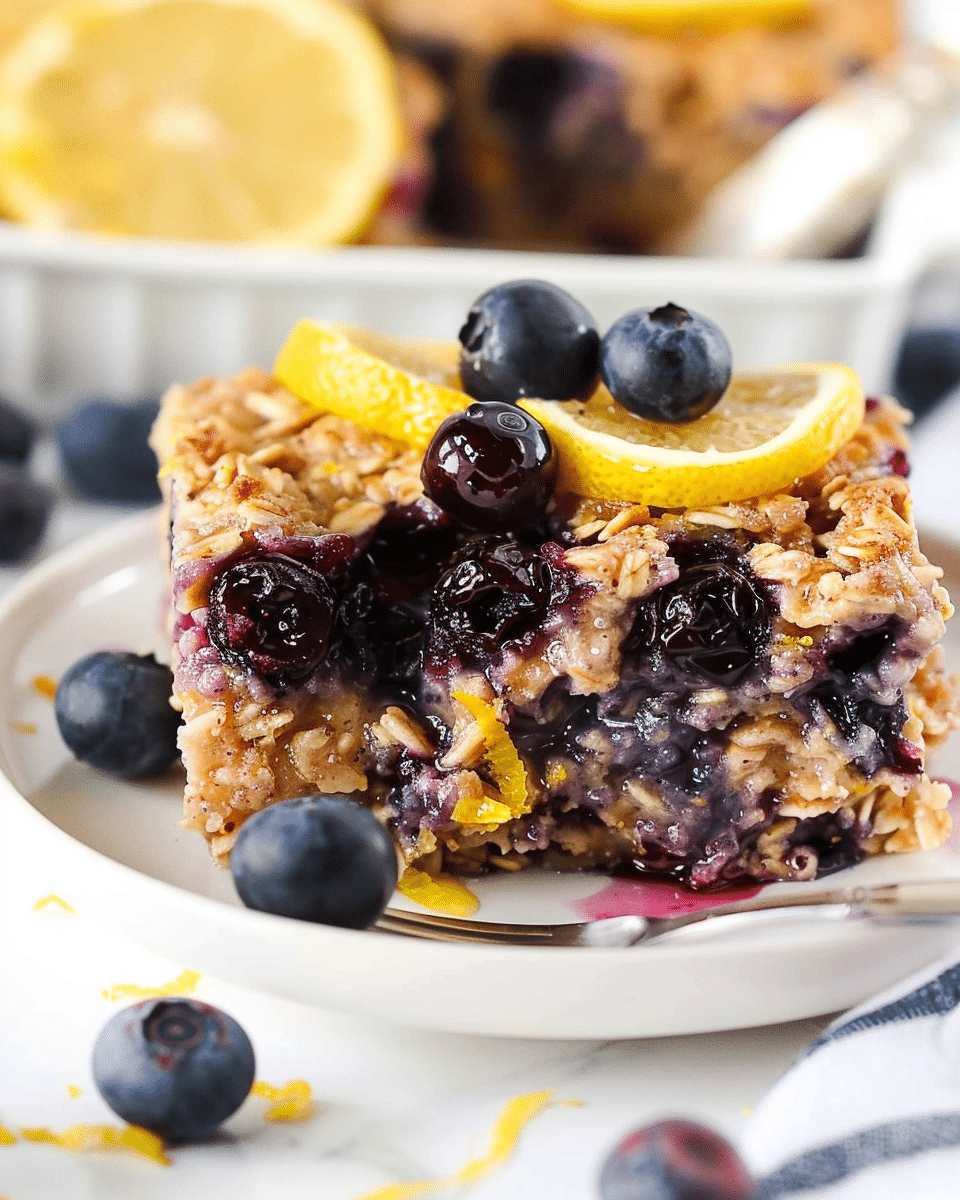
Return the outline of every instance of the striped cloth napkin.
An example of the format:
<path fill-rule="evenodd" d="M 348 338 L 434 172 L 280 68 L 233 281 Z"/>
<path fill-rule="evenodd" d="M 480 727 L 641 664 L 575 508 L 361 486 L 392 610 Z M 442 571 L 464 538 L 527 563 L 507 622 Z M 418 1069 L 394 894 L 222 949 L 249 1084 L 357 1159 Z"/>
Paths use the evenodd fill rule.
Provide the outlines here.
<path fill-rule="evenodd" d="M 749 1123 L 743 1143 L 744 1157 L 761 1181 L 757 1200 L 960 1200 L 960 962 L 954 957 L 918 974 L 839 1018 L 817 1038 L 757 1108 Z"/>

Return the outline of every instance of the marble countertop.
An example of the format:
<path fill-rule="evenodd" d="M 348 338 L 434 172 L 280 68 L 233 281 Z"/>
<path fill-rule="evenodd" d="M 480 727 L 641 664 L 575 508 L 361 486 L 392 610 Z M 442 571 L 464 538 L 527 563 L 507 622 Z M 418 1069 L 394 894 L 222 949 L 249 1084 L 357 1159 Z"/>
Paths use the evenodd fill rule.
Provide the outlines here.
<path fill-rule="evenodd" d="M 104 930 L 61 895 L 50 867 L 20 858 L 8 839 L 0 844 L 0 1200 L 161 1200 L 319 1196 L 327 1200 L 357 1200 L 399 1181 L 450 1179 L 468 1162 L 486 1155 L 499 1113 L 517 1096 L 550 1091 L 550 1102 L 525 1127 L 507 1161 L 467 1188 L 432 1193 L 470 1196 L 474 1200 L 595 1200 L 598 1168 L 612 1145 L 631 1128 L 668 1114 L 700 1120 L 739 1140 L 758 1101 L 826 1022 L 826 1017 L 757 1029 L 623 1042 L 506 1040 L 405 1030 L 382 1022 L 294 1005 L 205 977 L 182 976 L 191 965 L 161 958 Z M 261 1093 L 301 1079 L 309 1085 L 312 1103 L 294 1120 L 270 1120 L 270 1099 L 253 1094 L 212 1143 L 172 1150 L 167 1167 L 129 1150 L 71 1151 L 44 1139 L 44 1129 L 58 1135 L 78 1124 L 119 1124 L 91 1083 L 90 1052 L 99 1028 L 140 989 L 186 988 L 227 1011 L 245 1027 L 256 1049 Z M 956 474 L 944 469 L 945 444 L 960 422 L 960 400 L 936 413 L 918 432 L 914 457 L 919 521 L 949 535 L 960 503 Z M 72 502 L 59 506 L 43 550 L 49 553 L 124 513 Z M 414 1200 L 425 1191 L 384 1192 L 377 1200 Z M 21 572 L 0 570 L 0 591 Z M 41 474 L 55 469 L 40 453 Z"/>

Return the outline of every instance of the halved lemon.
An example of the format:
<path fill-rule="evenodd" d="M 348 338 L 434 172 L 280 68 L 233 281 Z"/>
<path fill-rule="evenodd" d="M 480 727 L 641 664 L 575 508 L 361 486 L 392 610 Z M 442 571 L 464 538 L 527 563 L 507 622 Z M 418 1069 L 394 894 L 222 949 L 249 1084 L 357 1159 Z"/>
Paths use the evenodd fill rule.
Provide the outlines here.
<path fill-rule="evenodd" d="M 587 402 L 524 400 L 519 404 L 546 427 L 559 457 L 559 488 L 576 494 L 607 500 L 645 503 L 665 508 L 702 506 L 748 498 L 779 490 L 821 467 L 859 427 L 865 407 L 858 375 L 845 366 L 831 363 L 798 363 L 735 375 L 726 393 L 712 411 L 690 424 L 676 425 L 646 421 L 618 405 L 602 385 Z M 291 392 L 319 408 L 423 450 L 440 422 L 472 401 L 459 387 L 458 343 L 399 341 L 353 329 L 305 320 L 297 324 L 277 358 L 273 373 Z"/>
<path fill-rule="evenodd" d="M 401 117 L 390 56 L 371 25 L 339 0 L 97 0 L 58 9 L 32 26 L 0 61 L 0 202 L 12 216 L 39 227 L 176 239 L 322 245 L 345 241 L 360 232 L 392 179 L 402 147 Z"/>
<path fill-rule="evenodd" d="M 351 420 L 374 431 L 423 450 L 441 421 L 470 404 L 470 399 L 459 387 L 459 343 L 395 340 L 358 329 L 302 319 L 293 329 L 274 364 L 273 376 L 294 394 L 320 409 Z"/>
<path fill-rule="evenodd" d="M 828 363 L 800 363 L 735 375 L 720 402 L 706 415 L 684 426 L 649 421 L 627 412 L 602 386 L 587 402 L 522 400 L 519 404 L 547 428 L 559 457 L 559 487 L 577 494 L 607 500 L 625 500 L 668 508 L 712 505 L 779 491 L 822 466 L 855 432 L 863 419 L 864 397 L 857 374 L 843 365 Z"/>
<path fill-rule="evenodd" d="M 561 0 L 562 6 L 582 17 L 628 25 L 639 32 L 659 34 L 672 34 L 686 30 L 715 34 L 747 27 L 778 28 L 810 16 L 814 9 L 813 0 Z"/>

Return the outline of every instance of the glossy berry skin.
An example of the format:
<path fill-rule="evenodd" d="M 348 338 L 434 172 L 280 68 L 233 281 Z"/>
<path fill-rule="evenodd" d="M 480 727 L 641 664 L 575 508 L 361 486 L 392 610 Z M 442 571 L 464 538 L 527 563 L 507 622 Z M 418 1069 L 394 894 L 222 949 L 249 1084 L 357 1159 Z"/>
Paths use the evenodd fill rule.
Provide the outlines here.
<path fill-rule="evenodd" d="M 705 317 L 669 303 L 658 308 L 633 310 L 619 319 L 604 336 L 601 349 L 601 373 L 604 383 L 618 403 L 636 415 L 652 421 L 682 424 L 702 416 L 718 402 L 728 386 L 732 371 L 732 354 L 728 341 L 718 326 Z"/>
<path fill-rule="evenodd" d="M 36 422 L 20 409 L 5 400 L 0 399 L 0 459 L 15 463 L 24 463 L 28 457 L 35 441 L 38 430 Z"/>
<path fill-rule="evenodd" d="M 80 404 L 61 421 L 56 430 L 56 441 L 65 472 L 71 484 L 81 496 L 96 501 L 137 504 L 148 504 L 159 500 L 156 458 L 147 441 L 149 432 L 158 412 L 159 403 L 152 399 L 126 404 L 104 398 L 94 397 Z"/>
<path fill-rule="evenodd" d="M 368 808 L 344 795 L 325 795 L 280 801 L 254 814 L 241 827 L 230 857 L 233 880 L 242 902 L 250 908 L 307 921 L 356 929 L 367 928 L 380 917 L 392 894 L 398 878 L 397 857 L 390 835 Z"/>
<path fill-rule="evenodd" d="M 16 563 L 27 557 L 39 544 L 46 530 L 52 506 L 52 496 L 48 490 L 14 467 L 3 464 L 0 468 L 0 564 Z"/>
<path fill-rule="evenodd" d="M 551 497 L 556 479 L 557 461 L 549 436 L 537 420 L 513 405 L 497 402 L 472 403 L 465 411 L 447 418 L 438 428 L 424 455 L 420 476 L 427 496 L 451 518 L 469 529 L 498 534 L 533 524 L 543 513 Z"/>
<path fill-rule="evenodd" d="M 458 336 L 462 346 L 460 362 L 461 383 L 467 394 L 479 400 L 495 400 L 511 403 L 522 397 L 553 400 L 584 399 L 593 392 L 598 378 L 600 338 L 594 320 L 586 308 L 564 290 L 546 281 L 517 280 L 494 287 L 482 295 L 473 305 Z"/>
<path fill-rule="evenodd" d="M 94 1045 L 92 1060 L 94 1080 L 105 1102 L 126 1122 L 148 1129 L 171 1143 L 206 1139 L 239 1108 L 249 1093 L 255 1077 L 255 1055 L 248 1036 L 234 1019 L 210 1005 L 184 998 L 150 998 L 119 1011 L 106 1023 Z"/>
<path fill-rule="evenodd" d="M 335 592 L 323 574 L 280 553 L 250 556 L 225 567 L 215 577 L 209 592 L 207 630 L 210 640 L 228 663 L 253 670 L 263 680 L 279 688 L 302 682 L 309 677 L 326 658 L 337 608 Z"/>
<path fill-rule="evenodd" d="M 960 330 L 949 328 L 912 329 L 905 334 L 901 344 L 894 374 L 894 391 L 898 399 L 913 411 L 916 416 L 921 416 L 931 410 L 948 394 L 960 385 Z"/>
<path fill-rule="evenodd" d="M 666 1119 L 632 1132 L 618 1144 L 603 1165 L 599 1182 L 600 1200 L 749 1200 L 756 1195 L 755 1184 L 735 1149 L 720 1135 L 692 1121 L 677 1119 Z"/>
<path fill-rule="evenodd" d="M 55 714 L 61 737 L 77 758 L 108 774 L 131 779 L 158 776 L 169 768 L 178 755 L 176 739 L 181 719 L 170 703 L 174 683 L 170 669 L 150 656 L 138 656 L 130 652 L 98 651 L 77 661 L 62 675 L 55 695 Z"/>

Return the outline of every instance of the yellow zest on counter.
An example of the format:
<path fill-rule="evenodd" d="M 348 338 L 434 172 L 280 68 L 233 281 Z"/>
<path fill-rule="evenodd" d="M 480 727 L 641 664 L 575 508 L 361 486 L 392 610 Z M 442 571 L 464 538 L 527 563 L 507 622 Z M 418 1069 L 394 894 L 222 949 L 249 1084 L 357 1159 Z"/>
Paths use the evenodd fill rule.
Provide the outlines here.
<path fill-rule="evenodd" d="M 55 893 L 51 893 L 34 902 L 33 911 L 38 912 L 50 909 L 58 910 L 65 914 L 74 914 L 76 910 L 67 902 Z"/>
<path fill-rule="evenodd" d="M 553 1095 L 553 1090 L 545 1090 L 514 1098 L 507 1103 L 494 1125 L 489 1148 L 486 1154 L 468 1162 L 455 1174 L 440 1180 L 409 1182 L 390 1184 L 356 1198 L 356 1200 L 414 1200 L 440 1190 L 458 1188 L 478 1182 L 507 1161 L 514 1151 L 520 1135 L 526 1125 L 546 1107 Z"/>
<path fill-rule="evenodd" d="M 82 1095 L 83 1095 L 83 1089 L 76 1085 L 70 1084 L 68 1087 L 68 1093 L 71 1099 L 75 1099 Z"/>
<path fill-rule="evenodd" d="M 301 1079 L 296 1079 L 279 1086 L 275 1086 L 263 1081 L 254 1082 L 250 1094 L 268 1100 L 272 1106 L 264 1113 L 264 1120 L 279 1122 L 291 1122 L 305 1119 L 313 1114 L 312 1091 L 310 1084 Z"/>
<path fill-rule="evenodd" d="M 201 973 L 186 968 L 176 979 L 158 987 L 144 987 L 134 984 L 117 984 L 110 988 L 102 991 L 103 997 L 110 1000 L 131 999 L 170 996 L 186 996 L 193 995 L 197 984 L 201 978 Z"/>
<path fill-rule="evenodd" d="M 38 728 L 33 722 L 11 722 L 11 728 L 16 732 L 25 735 L 34 735 L 38 733 Z"/>
<path fill-rule="evenodd" d="M 46 698 L 52 700 L 56 697 L 57 683 L 52 677 L 45 675 L 37 675 L 32 681 L 32 685 L 35 691 Z"/>
<path fill-rule="evenodd" d="M 497 706 L 467 692 L 457 691 L 451 695 L 466 708 L 478 723 L 486 750 L 486 759 L 492 779 L 500 793 L 503 802 L 513 818 L 530 810 L 526 772 L 517 750 L 499 716 Z"/>
<path fill-rule="evenodd" d="M 11 1130 L 0 1124 L 0 1145 L 11 1145 L 17 1142 L 16 1136 Z"/>
<path fill-rule="evenodd" d="M 19 1132 L 23 1141 L 55 1145 L 63 1149 L 74 1151 L 86 1151 L 104 1149 L 129 1149 L 163 1165 L 170 1165 L 170 1159 L 165 1155 L 163 1140 L 151 1132 L 136 1126 L 116 1127 L 107 1125 L 75 1124 L 58 1134 L 47 1127 L 24 1128 Z"/>
<path fill-rule="evenodd" d="M 426 908 L 452 916 L 461 917 L 471 917 L 479 908 L 479 900 L 460 880 L 445 874 L 432 876 L 421 870 L 407 866 L 398 882 L 396 891 Z"/>

